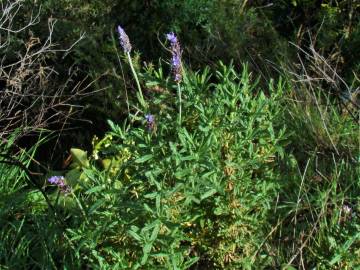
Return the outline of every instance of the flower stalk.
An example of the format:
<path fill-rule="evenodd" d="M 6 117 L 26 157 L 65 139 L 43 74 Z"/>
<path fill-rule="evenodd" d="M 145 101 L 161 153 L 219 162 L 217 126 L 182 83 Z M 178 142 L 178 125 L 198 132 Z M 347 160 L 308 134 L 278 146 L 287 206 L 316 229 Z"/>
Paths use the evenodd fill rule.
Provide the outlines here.
<path fill-rule="evenodd" d="M 182 119 L 182 101 L 181 88 L 180 84 L 182 80 L 182 73 L 181 55 L 182 53 L 180 44 L 176 36 L 173 32 L 169 32 L 166 36 L 171 46 L 172 59 L 171 60 L 171 68 L 173 75 L 174 80 L 177 84 L 177 91 L 179 103 L 179 125 L 181 125 Z"/>
<path fill-rule="evenodd" d="M 180 83 L 177 83 L 178 101 L 179 100 L 179 125 L 181 125 L 182 119 L 182 104 L 181 89 Z"/>
<path fill-rule="evenodd" d="M 137 96 L 138 100 L 143 107 L 146 108 L 147 106 L 146 102 L 145 102 L 144 98 L 140 84 L 138 77 L 133 65 L 131 56 L 131 52 L 132 48 L 129 38 L 122 27 L 118 25 L 117 30 L 119 35 L 119 39 L 121 47 L 122 47 L 124 52 L 127 56 L 129 63 L 134 79 L 135 79 L 138 91 Z"/>
<path fill-rule="evenodd" d="M 135 70 L 133 65 L 132 60 L 130 53 L 131 52 L 128 52 L 126 53 L 128 58 L 129 64 L 135 80 L 136 82 L 137 88 L 138 90 L 137 97 L 141 105 L 145 108 L 147 107 L 143 95 L 142 91 L 137 74 Z"/>

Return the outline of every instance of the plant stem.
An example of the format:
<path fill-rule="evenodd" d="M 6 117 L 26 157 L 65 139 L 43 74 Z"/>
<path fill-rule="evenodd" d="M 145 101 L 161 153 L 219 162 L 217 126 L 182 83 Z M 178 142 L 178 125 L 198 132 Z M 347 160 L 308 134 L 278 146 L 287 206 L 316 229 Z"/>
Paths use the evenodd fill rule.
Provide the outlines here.
<path fill-rule="evenodd" d="M 181 92 L 181 88 L 179 83 L 177 84 L 177 88 L 179 103 L 179 124 L 181 127 L 182 115 L 182 108 L 181 104 L 182 106 Z"/>
<path fill-rule="evenodd" d="M 141 88 L 138 77 L 134 68 L 130 54 L 130 52 L 129 52 L 127 53 L 126 53 L 128 58 L 131 69 L 132 72 L 136 82 L 138 90 L 138 94 L 137 96 L 139 101 L 141 105 L 145 108 L 147 107 L 145 102 Z"/>

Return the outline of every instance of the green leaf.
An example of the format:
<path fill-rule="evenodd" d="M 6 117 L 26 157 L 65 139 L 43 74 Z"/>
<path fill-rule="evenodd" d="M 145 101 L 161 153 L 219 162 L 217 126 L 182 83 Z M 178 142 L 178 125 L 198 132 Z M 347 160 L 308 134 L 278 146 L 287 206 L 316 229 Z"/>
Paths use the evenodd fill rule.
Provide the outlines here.
<path fill-rule="evenodd" d="M 222 215 L 223 213 L 223 211 L 220 207 L 216 207 L 218 208 L 215 208 L 214 213 L 216 215 Z"/>
<path fill-rule="evenodd" d="M 161 209 L 161 196 L 160 193 L 157 197 L 156 195 L 156 210 L 158 214 L 159 215 L 160 215 Z"/>
<path fill-rule="evenodd" d="M 78 167 L 67 172 L 65 175 L 66 180 L 69 185 L 74 188 L 78 183 L 81 176 L 82 172 Z"/>
<path fill-rule="evenodd" d="M 143 163 L 153 158 L 153 155 L 151 154 L 147 154 L 149 155 L 146 155 L 140 158 L 135 160 L 135 163 Z"/>
<path fill-rule="evenodd" d="M 210 197 L 216 193 L 217 193 L 217 190 L 216 189 L 212 189 L 206 192 L 202 195 L 201 195 L 200 199 L 203 200 L 209 197 Z"/>
<path fill-rule="evenodd" d="M 157 258 L 167 258 L 170 256 L 168 254 L 164 253 L 155 253 L 157 254 L 153 254 L 150 256 Z"/>
<path fill-rule="evenodd" d="M 160 230 L 160 222 L 156 224 L 152 232 L 150 239 L 151 242 L 155 241 L 155 240 L 157 237 Z"/>
<path fill-rule="evenodd" d="M 184 169 L 180 170 L 175 173 L 175 177 L 178 179 L 181 179 L 185 177 L 186 176 L 191 174 L 191 169 Z"/>
<path fill-rule="evenodd" d="M 70 151 L 74 162 L 81 167 L 85 167 L 86 168 L 90 166 L 89 161 L 87 157 L 87 152 L 84 151 L 80 149 L 74 148 L 70 149 Z"/>
<path fill-rule="evenodd" d="M 143 250 L 144 254 L 148 254 L 147 255 L 151 252 L 152 247 L 152 243 L 146 243 L 144 247 L 143 246 Z"/>
<path fill-rule="evenodd" d="M 90 208 L 88 212 L 89 215 L 93 213 L 94 212 L 106 202 L 105 199 L 101 199 L 97 201 L 90 207 Z"/>
<path fill-rule="evenodd" d="M 86 191 L 86 194 L 98 193 L 104 189 L 104 187 L 102 186 L 96 186 Z"/>
<path fill-rule="evenodd" d="M 153 211 L 148 204 L 144 203 L 143 205 L 145 210 L 146 211 L 150 213 L 153 213 Z"/>
<path fill-rule="evenodd" d="M 181 161 L 185 161 L 196 160 L 197 158 L 197 156 L 195 155 L 189 155 L 191 156 L 181 157 L 180 158 Z"/>
<path fill-rule="evenodd" d="M 144 265 L 147 261 L 149 256 L 149 252 L 145 252 L 145 250 L 146 250 L 150 249 L 149 251 L 151 250 L 151 248 L 152 246 L 148 244 L 146 244 L 143 250 L 144 250 L 144 255 L 143 256 L 141 260 L 141 265 Z"/>
<path fill-rule="evenodd" d="M 183 269 L 187 269 L 189 268 L 199 260 L 199 257 L 196 257 L 192 258 L 185 262 Z"/>
<path fill-rule="evenodd" d="M 142 241 L 142 239 L 140 235 L 135 232 L 131 230 L 128 231 L 128 232 L 130 236 L 134 238 L 136 240 L 140 242 Z"/>
<path fill-rule="evenodd" d="M 158 194 L 158 192 L 154 192 L 144 195 L 144 198 L 151 199 L 157 198 L 156 197 Z"/>

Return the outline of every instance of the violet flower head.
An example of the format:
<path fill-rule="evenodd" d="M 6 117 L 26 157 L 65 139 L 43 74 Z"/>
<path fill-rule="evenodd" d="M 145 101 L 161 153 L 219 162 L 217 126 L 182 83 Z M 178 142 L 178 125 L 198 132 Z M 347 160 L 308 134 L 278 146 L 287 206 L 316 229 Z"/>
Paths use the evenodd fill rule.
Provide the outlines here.
<path fill-rule="evenodd" d="M 64 177 L 62 176 L 53 176 L 49 178 L 48 181 L 50 183 L 56 185 L 60 184 L 59 183 L 64 181 Z"/>
<path fill-rule="evenodd" d="M 175 82 L 180 83 L 182 79 L 182 75 L 181 58 L 181 49 L 180 44 L 176 36 L 173 32 L 169 32 L 166 36 L 169 41 L 170 41 L 172 57 L 171 63 L 171 67 Z"/>
<path fill-rule="evenodd" d="M 146 114 L 148 115 L 145 115 L 145 117 L 147 125 L 146 125 L 149 131 L 153 131 L 155 127 L 155 119 L 154 115 L 150 114 Z"/>
<path fill-rule="evenodd" d="M 119 25 L 117 28 L 117 32 L 118 30 L 120 44 L 123 49 L 125 53 L 127 53 L 131 52 L 132 47 L 130 42 L 129 38 L 122 27 Z"/>
<path fill-rule="evenodd" d="M 172 32 L 171 32 L 167 34 L 166 35 L 167 39 L 171 42 L 171 44 L 177 43 L 177 39 L 176 35 Z"/>
<path fill-rule="evenodd" d="M 65 178 L 62 176 L 53 176 L 49 178 L 48 177 L 48 182 L 51 184 L 55 185 L 59 187 L 60 191 L 66 195 L 69 193 L 70 193 L 71 189 L 70 186 L 65 183 Z"/>

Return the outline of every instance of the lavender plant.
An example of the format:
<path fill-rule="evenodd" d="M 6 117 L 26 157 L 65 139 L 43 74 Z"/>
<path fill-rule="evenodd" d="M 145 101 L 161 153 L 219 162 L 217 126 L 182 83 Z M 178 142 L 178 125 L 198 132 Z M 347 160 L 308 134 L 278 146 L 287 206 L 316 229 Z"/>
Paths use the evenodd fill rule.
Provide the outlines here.
<path fill-rule="evenodd" d="M 181 49 L 180 44 L 176 35 L 172 32 L 171 32 L 166 35 L 166 36 L 171 46 L 172 59 L 171 60 L 171 69 L 173 74 L 173 78 L 177 85 L 178 96 L 179 102 L 179 120 L 178 118 L 179 125 L 181 125 L 182 111 L 182 107 L 181 105 L 182 101 L 181 92 L 181 88 L 180 84 L 182 80 L 182 76 L 183 76 L 182 72 L 181 53 Z"/>
<path fill-rule="evenodd" d="M 180 44 L 176 35 L 172 32 L 171 32 L 166 35 L 166 36 L 171 46 L 172 59 L 171 62 L 171 67 L 173 74 L 174 81 L 179 84 L 182 80 L 182 75 L 181 56 L 181 49 Z"/>
<path fill-rule="evenodd" d="M 155 116 L 151 114 L 147 114 L 146 116 L 145 114 L 146 124 L 147 128 L 149 132 L 154 132 L 156 131 L 156 127 Z"/>
<path fill-rule="evenodd" d="M 206 265 L 206 260 L 210 260 L 212 266 L 223 269 L 242 269 L 266 236 L 265 220 L 259 221 L 257 212 L 261 210 L 261 216 L 266 217 L 270 210 L 268 206 L 275 199 L 278 186 L 275 180 L 276 171 L 273 170 L 274 159 L 281 147 L 278 143 L 284 137 L 283 132 L 274 132 L 273 118 L 277 113 L 276 96 L 267 99 L 263 94 L 252 96 L 251 87 L 246 80 L 247 74 L 245 70 L 241 85 L 237 80 L 239 76 L 231 69 L 225 68 L 218 73 L 219 84 L 209 85 L 209 75 L 207 69 L 203 74 L 190 76 L 184 86 L 189 97 L 184 104 L 184 116 L 181 127 L 177 122 L 179 114 L 174 114 L 170 105 L 158 113 L 164 117 L 155 118 L 153 114 L 145 114 L 146 125 L 123 127 L 111 123 L 111 132 L 106 136 L 107 140 L 97 152 L 98 157 L 116 167 L 116 171 L 108 168 L 103 176 L 100 172 L 84 173 L 97 184 L 88 186 L 86 193 L 90 195 L 87 199 L 95 203 L 108 195 L 107 203 L 95 210 L 97 218 L 89 220 L 91 227 L 96 228 L 96 220 L 107 220 L 112 223 L 106 213 L 110 200 L 119 215 L 113 228 L 105 228 L 100 238 L 104 237 L 111 239 L 121 231 L 124 236 L 121 248 L 126 250 L 122 258 L 125 265 L 133 264 L 135 268 L 156 269 L 186 269 L 198 262 L 199 267 Z M 155 101 L 164 104 L 171 101 L 170 93 Z M 148 134 L 154 130 L 155 119 L 157 128 L 156 137 Z M 248 251 L 239 251 L 246 245 Z M 209 98 L 209 92 L 217 93 Z M 227 261 L 230 256 L 234 261 Z M 123 159 L 125 152 L 128 158 Z M 94 192 L 101 188 L 101 192 Z M 125 255 L 128 251 L 132 255 Z"/>
<path fill-rule="evenodd" d="M 312 266 L 322 269 L 356 269 L 359 256 L 359 168 L 346 161 L 333 167 L 334 161 L 326 162 L 326 167 L 322 167 L 317 156 L 303 165 L 297 165 L 295 159 L 283 160 L 287 136 L 283 127 L 283 84 L 270 84 L 266 95 L 252 82 L 245 66 L 241 74 L 230 67 L 221 64 L 215 74 L 206 69 L 202 72 L 189 73 L 182 85 L 184 91 L 182 127 L 177 124 L 178 117 L 173 108 L 174 97 L 170 91 L 153 95 L 153 104 L 162 104 L 156 114 L 146 114 L 141 122 L 119 125 L 109 121 L 111 129 L 103 138 L 94 140 L 94 152 L 87 157 L 86 151 L 72 150 L 73 162 L 68 173 L 50 179 L 50 183 L 61 184 L 65 180 L 73 186 L 72 196 L 60 196 L 51 189 L 46 190 L 52 200 L 62 202 L 54 204 L 65 223 L 65 230 L 47 216 L 49 210 L 36 192 L 30 192 L 23 181 L 16 185 L 23 188 L 26 200 L 14 204 L 13 197 L 6 193 L 5 185 L 0 185 L 5 196 L 0 196 L 0 209 L 2 228 L 0 235 L 0 264 L 23 269 L 35 265 L 80 269 L 86 267 L 94 269 L 276 269 L 298 267 L 306 269 Z M 8 188 L 18 181 L 0 161 L 0 177 Z M 168 82 L 160 70 L 148 75 L 148 83 Z M 20 246 L 13 255 L 14 243 Z M 151 136 L 155 125 L 157 136 Z M 286 173 L 280 171 L 279 167 L 285 167 Z M 34 245 L 38 253 L 33 257 Z"/>
<path fill-rule="evenodd" d="M 117 31 L 119 36 L 119 41 L 122 48 L 128 59 L 129 64 L 137 86 L 138 90 L 137 97 L 139 102 L 142 106 L 143 108 L 147 108 L 147 105 L 145 101 L 137 74 L 135 70 L 132 61 L 131 54 L 132 47 L 128 36 L 122 27 L 120 25 L 117 27 Z"/>
<path fill-rule="evenodd" d="M 220 64 L 214 74 L 207 69 L 184 76 L 181 64 L 181 49 L 176 35 L 171 33 L 166 36 L 171 46 L 172 57 L 171 62 L 173 79 L 178 87 L 178 98 L 165 88 L 153 94 L 149 106 L 156 115 L 148 112 L 139 121 L 128 124 L 116 124 L 110 121 L 111 130 L 101 139 L 94 138 L 92 154 L 88 157 L 87 153 L 79 149 L 70 150 L 72 157 L 71 169 L 61 176 L 50 177 L 47 182 L 58 187 L 63 192 L 71 191 L 73 196 L 63 196 L 44 186 L 33 191 L 26 181 L 27 175 L 0 155 L 0 268 L 13 269 L 45 268 L 58 269 L 230 269 L 358 269 L 360 254 L 360 231 L 359 212 L 360 168 L 355 160 L 337 156 L 326 148 L 325 157 L 320 157 L 318 143 L 312 157 L 308 156 L 309 142 L 299 144 L 299 138 L 311 138 L 299 119 L 305 103 L 300 103 L 291 118 L 282 112 L 284 103 L 292 102 L 283 98 L 284 83 L 270 84 L 264 94 L 257 84 L 252 81 L 245 65 L 241 74 L 231 67 Z M 146 74 L 146 85 L 169 85 L 161 70 Z M 358 142 L 358 128 L 344 129 L 339 117 L 338 134 L 343 133 L 336 138 L 339 145 L 344 145 L 341 138 L 354 136 Z M 121 47 L 129 58 L 132 48 L 128 37 L 122 27 L 118 28 Z M 300 146 L 305 149 L 299 152 L 309 160 L 297 164 L 295 156 L 284 151 L 285 146 L 292 149 Z M 296 127 L 292 146 L 287 145 L 288 138 L 283 127 L 289 120 Z M 41 192 L 48 193 L 59 215 L 49 218 L 49 204 L 45 204 Z M 31 153 L 23 154 L 28 166 L 34 159 Z M 176 98 L 180 104 L 178 113 L 173 109 Z M 12 149 L 11 143 L 0 151 Z M 137 94 L 139 101 L 142 94 L 140 87 Z"/>
<path fill-rule="evenodd" d="M 123 49 L 124 52 L 126 53 L 130 53 L 132 49 L 132 47 L 128 36 L 125 32 L 123 28 L 119 25 L 117 29 L 118 31 L 120 44 Z"/>
<path fill-rule="evenodd" d="M 49 184 L 56 185 L 62 193 L 66 195 L 70 193 L 71 191 L 70 185 L 66 184 L 65 179 L 63 176 L 53 176 L 48 179 Z"/>

